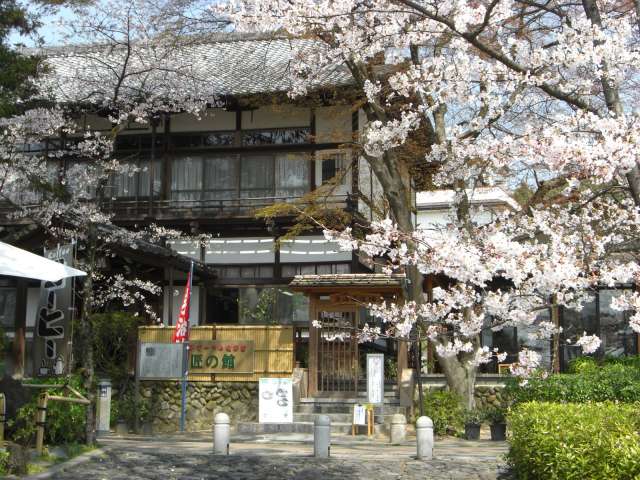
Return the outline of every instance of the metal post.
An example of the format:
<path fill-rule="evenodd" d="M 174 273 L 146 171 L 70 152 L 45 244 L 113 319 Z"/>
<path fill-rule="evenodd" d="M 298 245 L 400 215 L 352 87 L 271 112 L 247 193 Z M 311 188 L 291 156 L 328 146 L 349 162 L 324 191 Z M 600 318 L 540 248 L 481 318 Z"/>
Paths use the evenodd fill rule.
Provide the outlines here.
<path fill-rule="evenodd" d="M 44 393 L 39 396 L 37 405 L 36 418 L 36 426 L 37 430 L 36 435 L 36 451 L 39 456 L 41 456 L 43 452 L 44 435 L 45 431 L 46 414 L 48 399 L 48 393 Z"/>
<path fill-rule="evenodd" d="M 230 419 L 228 415 L 224 413 L 217 413 L 214 418 L 214 453 L 221 455 L 229 455 L 230 433 Z"/>
<path fill-rule="evenodd" d="M 394 414 L 391 419 L 390 434 L 390 440 L 392 444 L 398 444 L 404 442 L 406 438 L 406 417 L 402 414 Z"/>
<path fill-rule="evenodd" d="M 98 384 L 96 427 L 96 433 L 98 436 L 108 434 L 110 431 L 111 397 L 111 391 L 112 387 L 111 382 L 107 379 L 101 379 Z"/>
<path fill-rule="evenodd" d="M 186 416 L 187 404 L 186 406 L 187 398 L 187 376 L 188 364 L 187 366 L 188 358 L 188 342 L 183 342 L 183 352 L 181 390 L 181 406 L 180 429 L 180 433 L 185 431 Z"/>
<path fill-rule="evenodd" d="M 6 402 L 4 393 L 0 393 L 0 442 L 1 444 L 4 440 L 4 434 L 6 419 Z"/>
<path fill-rule="evenodd" d="M 328 458 L 330 455 L 331 431 L 331 419 L 326 415 L 320 415 L 315 419 L 314 426 L 314 456 L 320 458 Z"/>
<path fill-rule="evenodd" d="M 417 449 L 417 458 L 420 460 L 431 460 L 433 457 L 433 446 L 434 442 L 433 433 L 433 421 L 428 417 L 422 416 L 418 418 L 416 425 Z"/>

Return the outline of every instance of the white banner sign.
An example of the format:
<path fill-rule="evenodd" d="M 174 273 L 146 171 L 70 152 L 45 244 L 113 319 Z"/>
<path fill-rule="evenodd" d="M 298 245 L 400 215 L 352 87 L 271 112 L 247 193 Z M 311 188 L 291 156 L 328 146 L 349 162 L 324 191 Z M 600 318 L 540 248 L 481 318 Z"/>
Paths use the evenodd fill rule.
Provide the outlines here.
<path fill-rule="evenodd" d="M 259 378 L 259 423 L 291 423 L 293 420 L 293 409 L 292 380 L 289 378 Z"/>
<path fill-rule="evenodd" d="M 382 404 L 384 397 L 384 354 L 367 354 L 367 395 L 368 403 L 375 404 Z"/>

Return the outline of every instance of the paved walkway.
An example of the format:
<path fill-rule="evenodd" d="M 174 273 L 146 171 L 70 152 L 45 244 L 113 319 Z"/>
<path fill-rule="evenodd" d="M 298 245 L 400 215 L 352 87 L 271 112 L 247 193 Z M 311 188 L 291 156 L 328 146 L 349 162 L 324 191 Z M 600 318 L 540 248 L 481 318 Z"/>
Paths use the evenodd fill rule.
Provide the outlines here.
<path fill-rule="evenodd" d="M 112 437 L 100 441 L 106 448 L 103 454 L 91 458 L 83 464 L 72 466 L 49 477 L 55 479 L 82 480 L 86 479 L 105 480 L 202 480 L 207 479 L 252 480 L 264 479 L 283 480 L 342 480 L 353 479 L 372 480 L 383 479 L 422 480 L 467 479 L 494 480 L 501 477 L 500 472 L 506 447 L 506 443 L 485 441 L 473 442 L 450 438 L 437 440 L 433 460 L 422 462 L 415 459 L 415 443 L 394 446 L 374 441 L 350 441 L 350 437 L 335 437 L 329 461 L 312 458 L 312 445 L 299 438 L 264 438 L 254 442 L 231 443 L 231 456 L 213 456 L 209 435 L 195 435 L 187 437 L 157 437 L 152 440 Z"/>

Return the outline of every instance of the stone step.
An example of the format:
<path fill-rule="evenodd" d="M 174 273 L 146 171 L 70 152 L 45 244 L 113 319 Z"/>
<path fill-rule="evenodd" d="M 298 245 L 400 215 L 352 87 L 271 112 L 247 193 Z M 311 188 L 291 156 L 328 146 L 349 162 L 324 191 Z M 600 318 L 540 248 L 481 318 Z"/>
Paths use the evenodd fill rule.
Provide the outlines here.
<path fill-rule="evenodd" d="M 252 434 L 257 435 L 275 433 L 300 433 L 313 434 L 313 422 L 274 423 L 241 422 L 237 424 L 236 431 L 239 434 Z M 352 423 L 331 423 L 331 432 L 334 434 L 350 434 L 352 431 Z M 387 430 L 384 425 L 376 424 L 374 427 L 374 434 L 384 434 Z M 362 429 L 366 427 L 359 427 Z"/>
<path fill-rule="evenodd" d="M 319 415 L 327 415 L 331 420 L 332 424 L 351 423 L 353 418 L 353 413 L 328 413 L 324 414 L 320 413 L 294 413 L 294 422 L 300 422 L 304 423 L 309 422 L 313 423 Z M 390 423 L 393 414 L 388 414 L 386 413 L 382 415 L 374 415 L 374 423 Z"/>
<path fill-rule="evenodd" d="M 347 404 L 343 403 L 326 403 L 322 404 L 308 403 L 300 403 L 294 407 L 295 413 L 298 414 L 343 414 L 352 415 L 354 403 Z M 380 415 L 382 413 L 385 415 L 390 415 L 396 413 L 406 414 L 406 407 L 402 407 L 398 404 L 385 404 L 384 407 L 375 407 L 374 411 L 376 415 Z"/>
<path fill-rule="evenodd" d="M 360 397 L 352 397 L 328 396 L 322 395 L 324 396 L 310 397 L 306 397 L 300 398 L 299 404 L 351 404 L 349 405 L 366 403 L 366 396 Z M 399 404 L 399 398 L 392 396 L 385 396 L 382 403 L 392 405 Z"/>

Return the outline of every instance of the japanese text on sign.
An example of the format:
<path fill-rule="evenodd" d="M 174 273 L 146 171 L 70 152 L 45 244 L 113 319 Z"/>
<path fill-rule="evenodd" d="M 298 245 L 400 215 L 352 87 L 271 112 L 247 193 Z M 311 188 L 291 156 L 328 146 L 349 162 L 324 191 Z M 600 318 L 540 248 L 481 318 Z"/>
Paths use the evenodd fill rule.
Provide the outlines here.
<path fill-rule="evenodd" d="M 201 373 L 205 374 L 210 373 L 254 373 L 254 345 L 252 341 L 246 341 L 238 340 L 230 341 L 214 340 L 212 341 L 192 341 L 189 346 L 189 372 L 194 374 Z"/>

